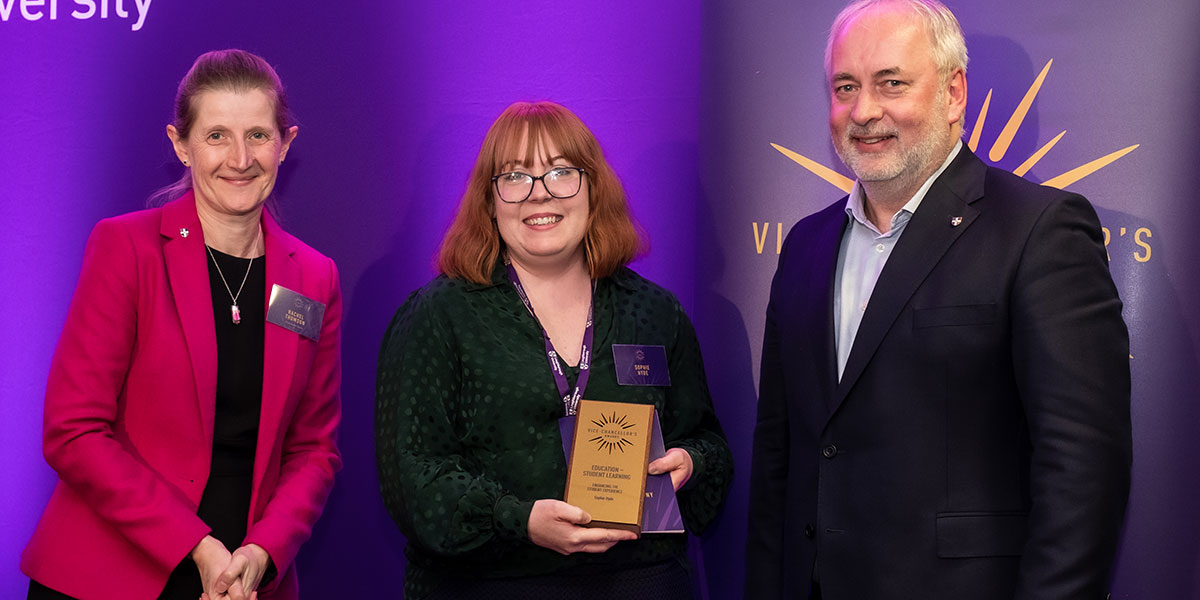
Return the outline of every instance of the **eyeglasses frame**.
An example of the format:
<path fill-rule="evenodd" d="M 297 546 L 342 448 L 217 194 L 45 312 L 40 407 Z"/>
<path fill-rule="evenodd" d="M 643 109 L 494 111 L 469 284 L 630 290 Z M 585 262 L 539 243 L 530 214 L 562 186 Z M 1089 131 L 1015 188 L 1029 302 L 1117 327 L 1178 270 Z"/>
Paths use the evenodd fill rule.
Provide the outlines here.
<path fill-rule="evenodd" d="M 582 167 L 564 166 L 556 166 L 539 176 L 533 176 L 529 174 L 518 171 L 510 171 L 493 175 L 491 180 L 497 196 L 501 201 L 507 204 L 518 204 L 526 202 L 532 195 L 534 189 L 538 181 L 542 181 L 543 187 L 550 196 L 557 199 L 567 199 L 576 196 L 582 188 L 584 176 L 588 175 L 588 171 Z M 565 196 L 559 196 L 553 193 L 545 184 L 544 178 L 552 172 L 558 170 L 565 170 L 575 170 L 581 175 L 580 187 L 572 194 Z M 532 179 L 528 194 L 522 199 L 518 201 L 510 201 L 503 198 L 498 183 L 498 178 L 512 173 L 520 173 L 529 177 Z"/>

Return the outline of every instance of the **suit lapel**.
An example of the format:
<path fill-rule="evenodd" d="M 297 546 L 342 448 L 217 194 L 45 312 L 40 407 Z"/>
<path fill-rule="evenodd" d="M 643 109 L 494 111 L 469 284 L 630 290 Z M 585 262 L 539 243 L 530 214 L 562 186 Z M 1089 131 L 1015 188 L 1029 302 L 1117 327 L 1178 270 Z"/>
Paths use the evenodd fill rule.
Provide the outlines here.
<path fill-rule="evenodd" d="M 836 356 L 836 337 L 833 306 L 835 295 L 834 285 L 840 247 L 848 217 L 845 212 L 846 199 L 827 208 L 811 238 L 805 242 L 812 245 L 810 252 L 801 253 L 812 261 L 798 266 L 806 276 L 802 284 L 804 290 L 812 290 L 812 293 L 798 293 L 793 295 L 806 304 L 794 308 L 794 313 L 803 321 L 797 331 L 823 332 L 818 340 L 811 341 L 820 345 L 813 354 L 818 364 L 809 363 L 806 367 L 818 369 L 809 380 L 818 382 L 820 397 L 826 399 L 826 418 L 836 406 L 833 397 L 837 385 Z M 799 340 L 782 340 L 786 344 L 800 343 Z"/>
<path fill-rule="evenodd" d="M 982 197 L 986 166 L 964 146 L 956 158 L 931 187 L 902 234 L 879 277 L 867 306 L 835 395 L 832 415 L 846 398 L 897 318 L 915 292 L 953 243 L 968 229 L 980 211 L 970 204 Z"/>
<path fill-rule="evenodd" d="M 267 321 L 264 334 L 264 364 L 262 404 L 260 426 L 254 472 L 254 490 L 258 490 L 276 439 L 285 427 L 281 426 L 289 394 L 297 357 L 300 335 Z M 271 291 L 276 284 L 294 291 L 302 292 L 301 270 L 293 258 L 294 250 L 291 239 L 278 225 L 265 209 L 262 219 L 266 252 L 266 284 L 265 311 L 269 311 Z"/>
<path fill-rule="evenodd" d="M 214 317 L 202 228 L 196 210 L 192 192 L 188 192 L 185 196 L 163 207 L 160 233 L 166 240 L 163 246 L 164 263 L 175 305 L 182 327 L 195 381 L 199 416 L 205 439 L 211 441 L 215 407 L 217 355 Z"/>

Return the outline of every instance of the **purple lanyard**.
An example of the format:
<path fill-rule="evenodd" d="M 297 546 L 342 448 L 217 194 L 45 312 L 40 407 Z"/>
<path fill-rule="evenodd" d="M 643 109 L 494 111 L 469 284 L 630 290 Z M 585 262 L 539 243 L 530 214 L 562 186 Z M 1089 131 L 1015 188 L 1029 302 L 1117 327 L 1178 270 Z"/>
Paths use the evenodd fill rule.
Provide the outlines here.
<path fill-rule="evenodd" d="M 592 281 L 592 294 L 581 349 L 579 365 L 580 372 L 574 390 L 568 390 L 568 382 L 550 338 L 545 329 L 541 324 L 510 260 L 505 256 L 505 263 L 509 278 L 526 308 L 542 330 L 547 357 L 562 399 L 565 416 L 572 416 L 577 413 L 579 402 L 586 388 L 589 375 L 590 350 L 593 340 L 593 317 L 595 281 Z"/>

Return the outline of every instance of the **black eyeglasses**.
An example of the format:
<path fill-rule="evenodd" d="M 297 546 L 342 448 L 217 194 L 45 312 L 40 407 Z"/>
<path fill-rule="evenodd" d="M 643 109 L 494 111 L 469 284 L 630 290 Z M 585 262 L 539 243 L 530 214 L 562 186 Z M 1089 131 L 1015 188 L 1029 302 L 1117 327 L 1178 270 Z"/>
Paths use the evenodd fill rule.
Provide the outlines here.
<path fill-rule="evenodd" d="M 527 173 L 517 171 L 507 172 L 495 175 L 491 178 L 500 199 L 506 203 L 521 203 L 527 200 L 531 195 L 536 181 L 541 180 L 549 195 L 555 198 L 564 199 L 575 196 L 580 190 L 585 169 L 574 167 L 559 166 L 553 168 L 540 176 L 533 176 Z"/>

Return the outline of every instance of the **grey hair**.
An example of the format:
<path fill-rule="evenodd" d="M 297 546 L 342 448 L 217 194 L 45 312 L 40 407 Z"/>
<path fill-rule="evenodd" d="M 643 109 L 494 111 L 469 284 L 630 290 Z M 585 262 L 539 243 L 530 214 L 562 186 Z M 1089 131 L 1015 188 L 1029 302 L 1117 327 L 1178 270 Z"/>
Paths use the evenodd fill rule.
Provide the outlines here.
<path fill-rule="evenodd" d="M 965 75 L 969 58 L 964 37 L 960 24 L 950 9 L 938 0 L 857 0 L 844 8 L 835 19 L 830 29 L 825 52 L 825 71 L 828 78 L 831 74 L 833 45 L 836 37 L 850 22 L 873 7 L 889 4 L 898 5 L 908 9 L 920 19 L 930 37 L 934 62 L 943 81 L 947 81 L 952 73 L 961 69 Z"/>

